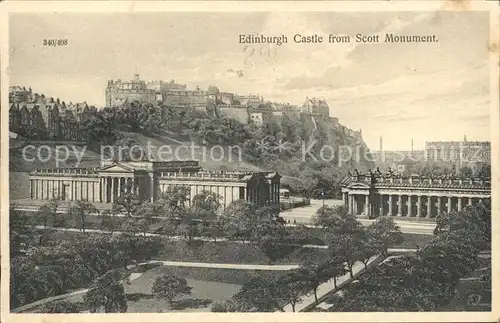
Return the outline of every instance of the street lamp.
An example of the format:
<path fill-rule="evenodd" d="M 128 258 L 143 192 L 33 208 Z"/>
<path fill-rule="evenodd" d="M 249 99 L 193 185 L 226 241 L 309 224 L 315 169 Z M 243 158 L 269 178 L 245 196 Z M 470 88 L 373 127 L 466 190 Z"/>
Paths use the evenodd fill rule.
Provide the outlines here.
<path fill-rule="evenodd" d="M 324 208 L 325 203 L 324 200 L 324 196 L 325 194 L 323 189 L 321 193 L 322 199 L 322 205 Z"/>

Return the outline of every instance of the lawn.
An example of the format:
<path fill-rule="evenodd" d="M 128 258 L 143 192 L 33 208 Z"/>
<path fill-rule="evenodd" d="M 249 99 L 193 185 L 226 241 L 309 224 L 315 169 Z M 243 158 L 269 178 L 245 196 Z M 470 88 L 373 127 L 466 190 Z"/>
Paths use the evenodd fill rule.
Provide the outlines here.
<path fill-rule="evenodd" d="M 141 312 L 210 312 L 212 303 L 216 301 L 221 301 L 226 300 L 239 291 L 240 288 L 243 283 L 256 275 L 263 276 L 276 277 L 284 274 L 286 271 L 273 271 L 207 268 L 199 268 L 179 267 L 161 266 L 149 270 L 136 279 L 132 280 L 129 284 L 124 284 L 125 292 L 127 296 L 128 304 L 128 313 Z M 166 300 L 158 300 L 152 295 L 151 290 L 154 281 L 156 277 L 164 274 L 174 274 L 186 278 L 188 286 L 192 287 L 191 295 L 187 295 L 181 296 L 175 299 L 173 306 L 169 304 Z M 78 295 L 67 299 L 75 303 L 79 303 L 83 301 L 83 295 Z"/>
<path fill-rule="evenodd" d="M 416 234 L 407 233 L 403 233 L 403 236 L 404 240 L 400 243 L 393 246 L 391 247 L 396 248 L 407 248 L 414 249 L 418 247 L 422 247 L 429 243 L 435 237 L 434 235 Z"/>

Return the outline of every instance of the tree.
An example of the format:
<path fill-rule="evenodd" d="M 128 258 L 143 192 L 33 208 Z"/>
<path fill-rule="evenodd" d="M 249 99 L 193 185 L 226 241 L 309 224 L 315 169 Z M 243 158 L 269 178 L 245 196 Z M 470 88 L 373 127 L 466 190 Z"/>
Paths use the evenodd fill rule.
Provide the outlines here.
<path fill-rule="evenodd" d="M 36 216 L 42 219 L 44 228 L 45 229 L 47 228 L 49 221 L 54 219 L 58 216 L 57 215 L 56 213 L 59 205 L 59 201 L 56 199 L 52 199 L 40 206 Z"/>
<path fill-rule="evenodd" d="M 306 225 L 302 224 L 297 224 L 296 226 L 287 228 L 289 233 L 290 238 L 293 243 L 296 243 L 302 246 L 305 244 L 310 243 L 311 238 L 310 235 L 310 231 L 308 227 Z"/>
<path fill-rule="evenodd" d="M 188 234 L 190 241 L 197 228 L 200 225 L 203 231 L 207 230 L 208 225 L 217 222 L 217 212 L 221 206 L 220 201 L 221 197 L 215 193 L 207 191 L 202 191 L 194 197 L 190 207 L 184 214 L 184 215 L 181 219 L 181 224 Z M 214 224 L 214 230 L 216 227 Z"/>
<path fill-rule="evenodd" d="M 305 282 L 308 290 L 313 292 L 316 302 L 318 302 L 317 291 L 318 287 L 323 283 L 329 280 L 330 278 L 328 269 L 325 263 L 317 264 L 310 261 L 306 261 L 298 268 L 293 271 L 293 275 L 295 276 L 297 281 Z"/>
<path fill-rule="evenodd" d="M 286 243 L 285 239 L 288 234 L 283 221 L 278 217 L 273 218 L 264 216 L 258 214 L 259 220 L 251 237 L 251 239 L 267 257 L 270 264 L 277 260 L 286 256 L 293 251 L 293 247 Z"/>
<path fill-rule="evenodd" d="M 162 205 L 164 205 L 164 211 L 170 219 L 175 220 L 181 219 L 185 215 L 187 211 L 187 207 L 186 205 L 189 199 L 190 193 L 190 188 L 186 186 L 169 186 L 166 191 L 161 194 L 159 198 L 164 201 Z"/>
<path fill-rule="evenodd" d="M 232 298 L 225 301 L 217 301 L 213 303 L 211 310 L 213 312 L 247 312 L 251 311 L 251 308 L 247 305 L 249 304 L 242 303 L 239 301 L 233 298 Z"/>
<path fill-rule="evenodd" d="M 100 230 L 109 232 L 111 235 L 119 226 L 119 221 L 118 217 L 112 215 L 110 211 L 108 210 L 107 210 L 99 214 L 100 218 Z"/>
<path fill-rule="evenodd" d="M 221 196 L 215 193 L 208 191 L 202 191 L 193 198 L 191 205 L 191 211 L 197 219 L 200 219 L 204 222 L 208 221 L 213 220 L 217 217 L 217 212 L 221 206 L 220 202 Z"/>
<path fill-rule="evenodd" d="M 142 202 L 134 191 L 132 186 L 126 186 L 123 191 L 120 195 L 115 201 L 113 205 L 113 213 L 117 214 L 123 212 L 129 217 L 136 214 L 141 206 Z"/>
<path fill-rule="evenodd" d="M 186 279 L 180 277 L 175 275 L 168 275 L 164 274 L 155 278 L 152 289 L 152 292 L 157 299 L 164 299 L 168 301 L 172 305 L 175 297 L 182 295 L 190 295 L 192 287 L 188 286 Z"/>
<path fill-rule="evenodd" d="M 308 282 L 302 280 L 297 277 L 293 273 L 284 276 L 278 280 L 277 285 L 277 293 L 280 299 L 282 299 L 289 303 L 292 307 L 292 311 L 295 312 L 295 308 L 296 304 L 302 301 L 302 297 L 306 295 L 310 291 Z"/>
<path fill-rule="evenodd" d="M 244 283 L 238 293 L 233 296 L 233 300 L 238 304 L 243 304 L 247 307 L 245 311 L 266 312 L 273 312 L 277 310 L 283 310 L 277 291 L 275 282 L 269 278 L 258 276 L 251 278 Z"/>
<path fill-rule="evenodd" d="M 22 253 L 26 242 L 30 242 L 33 238 L 34 234 L 34 225 L 32 217 L 27 216 L 21 212 L 16 210 L 12 207 L 10 207 L 9 214 L 9 230 L 11 258 L 16 255 Z"/>
<path fill-rule="evenodd" d="M 138 219 L 130 217 L 130 218 L 125 219 L 123 223 L 122 224 L 121 230 L 127 234 L 131 236 L 135 236 L 139 233 L 142 232 L 142 227 L 141 227 Z"/>
<path fill-rule="evenodd" d="M 97 209 L 91 202 L 85 201 L 77 201 L 71 204 L 69 209 L 69 213 L 70 217 L 74 218 L 75 223 L 78 228 L 84 233 L 85 233 L 87 217 L 88 215 L 95 214 L 99 213 Z"/>
<path fill-rule="evenodd" d="M 228 237 L 238 239 L 247 240 L 251 239 L 253 233 L 257 224 L 256 210 L 255 206 L 251 203 L 247 201 L 243 200 L 237 200 L 230 203 L 226 208 L 223 213 L 223 218 L 226 225 L 226 229 Z"/>
<path fill-rule="evenodd" d="M 61 301 L 51 302 L 43 304 L 39 309 L 38 312 L 43 313 L 79 313 L 79 310 L 78 305 L 69 301 L 63 300 Z"/>
<path fill-rule="evenodd" d="M 469 206 L 463 209 L 459 212 L 453 212 L 450 214 L 442 214 L 436 218 L 436 224 L 435 235 L 444 235 L 455 231 L 460 232 L 464 235 L 462 239 L 471 239 L 471 241 L 481 249 L 487 249 L 491 248 L 491 200 L 487 199 L 482 203 L 473 206 Z"/>
<path fill-rule="evenodd" d="M 353 278 L 353 273 L 352 268 L 355 262 L 359 260 L 359 251 L 361 248 L 361 244 L 356 235 L 345 233 L 335 234 L 331 235 L 330 239 L 329 248 L 330 254 L 334 256 L 341 257 L 347 265 L 350 276 Z"/>
<path fill-rule="evenodd" d="M 121 282 L 121 274 L 116 270 L 112 270 L 97 279 L 92 285 L 84 296 L 84 302 L 92 314 L 103 309 L 105 313 L 123 313 L 127 311 L 127 301 L 123 285 Z"/>
<path fill-rule="evenodd" d="M 403 237 L 402 233 L 399 228 L 391 217 L 387 217 L 383 216 L 385 217 L 380 217 L 367 228 L 366 232 L 367 236 L 366 239 L 366 243 L 363 249 L 370 254 L 374 255 L 376 250 L 380 251 L 386 258 L 388 255 L 388 248 L 394 245 L 403 241 Z"/>
<path fill-rule="evenodd" d="M 334 284 L 334 286 L 335 290 L 338 286 L 337 285 L 337 278 L 341 277 L 347 273 L 348 271 L 346 268 L 346 264 L 342 258 L 336 256 L 332 256 L 331 258 L 321 265 L 325 268 L 326 274 L 326 275 L 333 278 Z"/>

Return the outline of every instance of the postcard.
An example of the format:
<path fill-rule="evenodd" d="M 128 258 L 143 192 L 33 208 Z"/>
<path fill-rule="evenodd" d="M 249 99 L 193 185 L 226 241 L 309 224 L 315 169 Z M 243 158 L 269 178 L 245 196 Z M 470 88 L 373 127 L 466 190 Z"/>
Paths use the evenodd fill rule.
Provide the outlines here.
<path fill-rule="evenodd" d="M 499 5 L 490 1 L 292 2 L 190 2 L 8 1 L 0 5 L 2 42 L 1 219 L 1 313 L 3 322 L 352 322 L 391 321 L 440 322 L 499 321 L 498 262 L 499 197 Z"/>

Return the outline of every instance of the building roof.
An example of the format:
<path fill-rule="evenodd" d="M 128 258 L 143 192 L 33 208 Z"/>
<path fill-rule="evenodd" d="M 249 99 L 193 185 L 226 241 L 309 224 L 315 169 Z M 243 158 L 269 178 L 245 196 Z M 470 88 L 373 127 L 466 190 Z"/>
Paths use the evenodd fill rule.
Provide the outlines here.
<path fill-rule="evenodd" d="M 372 188 L 431 188 L 454 189 L 474 189 L 491 190 L 491 180 L 488 178 L 461 178 L 452 175 L 429 177 L 415 175 L 405 176 L 392 173 L 383 174 L 379 172 L 363 174 L 356 173 L 346 177 L 341 182 L 341 187 L 350 187 L 355 184 L 362 184 Z"/>

